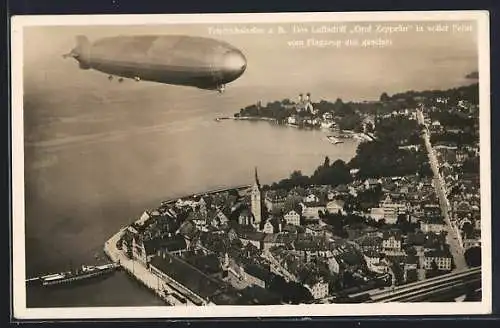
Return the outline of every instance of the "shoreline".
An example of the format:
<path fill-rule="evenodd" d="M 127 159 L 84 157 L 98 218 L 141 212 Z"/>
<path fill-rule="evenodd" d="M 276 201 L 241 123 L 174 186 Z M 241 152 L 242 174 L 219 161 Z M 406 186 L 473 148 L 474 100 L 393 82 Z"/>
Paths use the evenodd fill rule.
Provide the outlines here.
<path fill-rule="evenodd" d="M 144 264 L 134 259 L 130 259 L 120 250 L 116 246 L 117 242 L 126 230 L 131 224 L 121 227 L 120 230 L 109 238 L 104 244 L 103 250 L 106 256 L 114 263 L 118 264 L 131 277 L 149 289 L 169 306 L 185 305 L 197 305 L 190 301 L 189 297 L 185 297 L 179 289 L 171 286 L 172 285 L 162 280 L 148 269 Z M 195 193 L 180 197 L 172 198 L 161 202 L 161 205 L 171 204 L 180 199 L 192 197 L 199 195 L 208 195 L 233 190 L 239 191 L 244 189 L 248 189 L 252 185 L 242 185 L 234 187 L 229 187 L 214 189 L 199 193 Z M 176 298 L 169 295 L 173 293 L 180 294 L 185 298 L 186 302 L 182 303 Z M 140 216 L 134 223 L 141 221 Z M 177 283 L 171 277 L 171 283 Z"/>
<path fill-rule="evenodd" d="M 273 122 L 277 123 L 277 120 L 272 118 L 264 117 L 257 117 L 247 116 L 243 116 L 241 117 L 216 117 L 215 119 L 216 121 L 229 120 L 238 120 L 257 121 L 264 121 Z"/>
<path fill-rule="evenodd" d="M 267 117 L 249 116 L 243 116 L 239 117 L 216 117 L 214 120 L 218 122 L 226 120 L 241 121 L 262 121 L 276 123 L 274 124 L 285 126 L 301 129 L 308 130 L 317 130 L 331 132 L 337 132 L 330 129 L 326 129 L 321 127 L 309 126 L 301 126 L 296 124 L 286 123 L 279 123 L 277 119 Z M 343 131 L 336 131 L 340 134 L 339 138 L 348 139 L 355 139 L 361 141 L 372 141 L 376 140 L 375 136 L 371 133 L 360 132 L 356 132 L 348 130 Z"/>
<path fill-rule="evenodd" d="M 105 242 L 103 250 L 106 255 L 113 263 L 117 263 L 130 276 L 153 292 L 168 305 L 172 306 L 170 298 L 167 297 L 162 290 L 166 289 L 163 283 L 160 288 L 159 279 L 155 288 L 154 283 L 158 278 L 153 275 L 146 267 L 137 261 L 127 258 L 116 246 L 117 241 L 120 239 L 127 227 L 122 227 L 118 232 Z"/>

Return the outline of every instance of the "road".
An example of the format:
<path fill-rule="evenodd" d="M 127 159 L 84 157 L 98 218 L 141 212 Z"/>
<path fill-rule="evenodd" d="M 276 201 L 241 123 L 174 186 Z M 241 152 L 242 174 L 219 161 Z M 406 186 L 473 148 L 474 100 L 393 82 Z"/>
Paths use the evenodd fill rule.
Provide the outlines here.
<path fill-rule="evenodd" d="M 168 304 L 178 306 L 195 305 L 186 298 L 186 303 L 183 303 L 169 294 L 173 293 L 180 294 L 172 288 L 158 277 L 147 269 L 141 262 L 130 259 L 116 247 L 116 243 L 119 239 L 123 231 L 123 229 L 113 236 L 105 243 L 104 250 L 111 260 L 116 263 L 119 262 L 121 267 L 130 273 L 147 287 L 152 290 Z"/>
<path fill-rule="evenodd" d="M 451 221 L 450 214 L 451 211 L 449 202 L 446 196 L 446 193 L 444 180 L 439 171 L 439 164 L 434 150 L 431 145 L 429 132 L 424 120 L 424 116 L 421 110 L 417 109 L 417 117 L 418 123 L 425 126 L 423 137 L 427 151 L 431 168 L 434 175 L 434 184 L 446 225 L 446 229 L 447 233 L 446 240 L 449 245 L 454 261 L 455 266 L 454 271 L 464 269 L 468 267 L 466 263 L 463 250 L 459 243 L 459 239 Z"/>

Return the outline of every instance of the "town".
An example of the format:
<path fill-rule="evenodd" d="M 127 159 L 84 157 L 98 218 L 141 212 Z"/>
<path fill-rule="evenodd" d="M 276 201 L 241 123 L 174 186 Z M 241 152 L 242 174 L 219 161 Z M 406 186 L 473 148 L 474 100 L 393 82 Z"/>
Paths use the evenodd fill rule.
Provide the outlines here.
<path fill-rule="evenodd" d="M 310 176 L 294 170 L 288 178 L 267 185 L 260 182 L 258 173 L 266 167 L 249 168 L 250 185 L 193 195 L 163 202 L 156 208 L 145 211 L 137 221 L 125 227 L 105 245 L 107 254 L 160 295 L 168 304 L 225 305 L 327 303 L 364 302 L 348 296 L 368 290 L 390 288 L 428 279 L 481 264 L 481 228 L 479 174 L 479 125 L 478 84 L 442 91 L 407 92 L 390 96 L 384 92 L 376 102 L 346 103 L 339 99 L 334 103 L 323 101 L 314 104 L 309 95 L 300 95 L 297 102 L 287 100 L 262 106 L 260 102 L 242 109 L 236 116 L 272 118 L 283 124 L 323 127 L 347 135 L 364 134 L 353 159 L 347 163 L 341 160 L 332 161 L 327 156 Z"/>

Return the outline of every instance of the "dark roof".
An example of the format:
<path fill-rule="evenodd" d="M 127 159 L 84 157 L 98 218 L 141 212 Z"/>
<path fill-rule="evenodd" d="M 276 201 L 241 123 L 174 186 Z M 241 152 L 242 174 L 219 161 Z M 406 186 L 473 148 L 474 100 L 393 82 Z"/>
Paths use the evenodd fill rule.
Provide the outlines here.
<path fill-rule="evenodd" d="M 163 249 L 169 251 L 176 251 L 186 249 L 187 246 L 184 237 L 180 235 L 175 235 L 172 237 L 165 237 L 152 239 L 143 241 L 147 256 L 148 255 L 151 255 L 157 252 L 157 250 Z"/>
<path fill-rule="evenodd" d="M 281 223 L 283 226 L 283 224 L 282 220 L 280 218 L 272 217 L 267 220 L 266 223 L 269 222 L 273 227 L 273 231 L 279 231 L 279 227 Z"/>
<path fill-rule="evenodd" d="M 396 239 L 400 239 L 402 238 L 401 233 L 399 230 L 390 230 L 388 231 L 384 231 L 383 236 L 384 239 L 387 239 L 393 237 Z"/>
<path fill-rule="evenodd" d="M 241 292 L 231 289 L 226 291 L 216 294 L 211 297 L 211 301 L 217 305 L 244 305 L 246 304 L 241 304 L 241 299 L 242 295 Z"/>
<path fill-rule="evenodd" d="M 324 202 L 305 202 L 303 203 L 306 208 L 319 207 L 324 207 L 326 206 Z"/>
<path fill-rule="evenodd" d="M 428 257 L 440 257 L 451 258 L 452 256 L 449 250 L 443 249 L 434 249 L 436 250 L 432 250 L 425 252 L 425 256 Z"/>
<path fill-rule="evenodd" d="M 288 224 L 284 224 L 283 227 L 283 232 L 287 232 L 293 234 L 298 233 L 298 227 L 294 225 Z"/>
<path fill-rule="evenodd" d="M 345 193 L 349 192 L 349 191 L 348 187 L 344 184 L 340 184 L 342 185 L 338 185 L 335 189 L 334 187 L 334 190 L 341 193 Z"/>
<path fill-rule="evenodd" d="M 246 264 L 244 265 L 244 269 L 246 273 L 255 277 L 265 282 L 269 282 L 274 276 L 274 274 L 272 273 L 267 269 L 259 265 L 254 264 L 250 263 L 251 264 Z"/>
<path fill-rule="evenodd" d="M 258 241 L 262 241 L 265 237 L 266 234 L 262 232 L 254 231 L 244 231 L 238 230 L 237 232 L 239 237 L 243 239 L 250 240 Z"/>
<path fill-rule="evenodd" d="M 365 256 L 372 258 L 379 258 L 383 255 L 380 252 L 372 250 L 367 250 L 363 252 Z"/>
<path fill-rule="evenodd" d="M 278 295 L 270 291 L 259 286 L 254 285 L 246 288 L 240 291 L 242 295 L 241 304 L 245 305 L 249 304 L 254 305 L 273 305 L 281 303 L 281 297 Z"/>
<path fill-rule="evenodd" d="M 372 246 L 381 246 L 382 244 L 382 238 L 377 236 L 363 236 L 356 241 L 361 247 Z"/>
<path fill-rule="evenodd" d="M 294 244 L 294 248 L 297 250 L 302 251 L 306 250 L 315 251 L 319 250 L 319 244 L 314 240 L 296 240 Z"/>
<path fill-rule="evenodd" d="M 249 218 L 253 217 L 253 216 L 250 209 L 248 207 L 244 207 L 243 209 L 242 207 L 240 214 L 239 212 L 239 217 L 244 217 Z"/>
<path fill-rule="evenodd" d="M 425 218 L 422 222 L 429 224 L 445 224 L 444 219 L 442 216 L 438 215 L 434 216 L 429 216 Z"/>
<path fill-rule="evenodd" d="M 351 248 L 335 256 L 338 262 L 349 265 L 354 266 L 362 264 L 364 261 L 362 255 L 352 248 Z"/>
<path fill-rule="evenodd" d="M 203 298 L 211 298 L 225 289 L 221 282 L 219 282 L 205 274 L 193 266 L 185 262 L 174 256 L 165 253 L 165 258 L 158 256 L 153 257 L 150 265 L 155 267 Z"/>
<path fill-rule="evenodd" d="M 197 256 L 190 259 L 189 258 L 189 263 L 205 273 L 210 274 L 214 274 L 222 271 L 222 268 L 220 262 L 218 258 L 215 254 L 207 254 L 209 255 Z"/>
<path fill-rule="evenodd" d="M 419 262 L 419 258 L 417 256 L 413 255 L 408 255 L 406 259 L 406 263 L 409 264 L 418 264 Z"/>
<path fill-rule="evenodd" d="M 424 245 L 426 240 L 426 234 L 422 233 L 423 232 L 420 232 L 416 233 L 409 233 L 406 240 L 407 244 L 412 245 Z"/>

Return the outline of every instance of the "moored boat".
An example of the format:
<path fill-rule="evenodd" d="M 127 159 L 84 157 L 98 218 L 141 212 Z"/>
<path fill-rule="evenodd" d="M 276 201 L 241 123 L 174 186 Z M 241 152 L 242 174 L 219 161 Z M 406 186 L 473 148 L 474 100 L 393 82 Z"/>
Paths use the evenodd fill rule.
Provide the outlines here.
<path fill-rule="evenodd" d="M 343 143 L 343 141 L 331 135 L 330 135 L 326 137 L 329 142 L 333 144 L 336 144 Z"/>
<path fill-rule="evenodd" d="M 60 284 L 69 283 L 92 278 L 112 273 L 119 268 L 119 264 L 115 263 L 110 263 L 103 265 L 95 266 L 91 266 L 83 265 L 76 270 L 46 275 L 39 277 L 38 279 L 43 286 L 57 285 Z"/>

